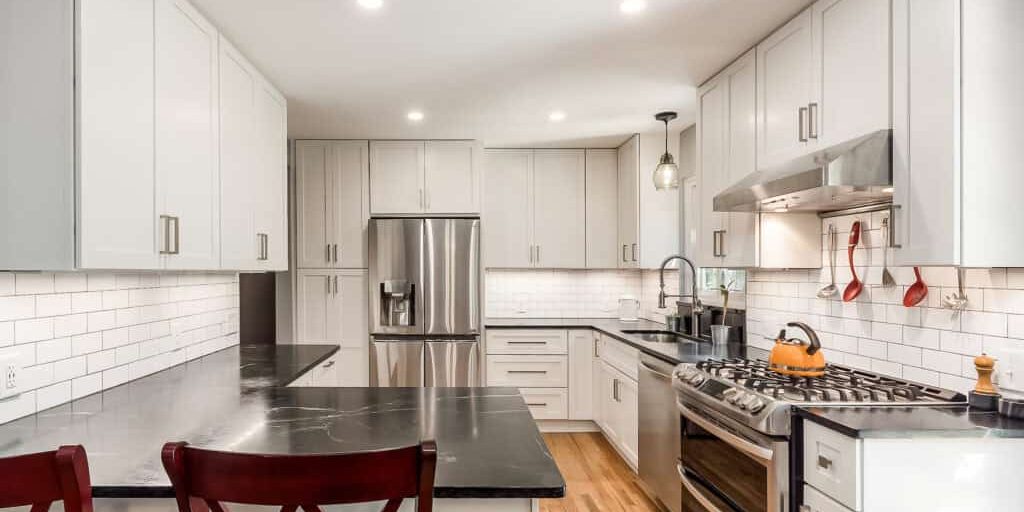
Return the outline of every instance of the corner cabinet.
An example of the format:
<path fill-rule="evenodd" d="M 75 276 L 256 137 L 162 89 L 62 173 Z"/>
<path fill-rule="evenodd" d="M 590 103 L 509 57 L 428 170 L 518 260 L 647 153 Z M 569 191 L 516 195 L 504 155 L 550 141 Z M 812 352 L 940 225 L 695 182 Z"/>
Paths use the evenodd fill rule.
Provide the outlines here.
<path fill-rule="evenodd" d="M 0 170 L 0 185 L 20 192 L 6 204 L 0 225 L 6 244 L 0 251 L 0 270 L 57 270 L 90 269 L 137 270 L 180 269 L 196 270 L 284 268 L 287 233 L 284 208 L 286 165 L 285 101 L 276 93 L 270 106 L 246 91 L 244 80 L 221 67 L 227 46 L 214 26 L 186 0 L 62 2 L 11 0 L 0 6 L 0 17 L 21 20 L 4 38 L 19 42 L 26 51 L 2 57 L 12 93 L 0 98 L 0 110 L 14 113 L 0 121 L 0 129 L 14 135 L 1 141 L 0 151 L 11 164 Z M 224 200 L 222 192 L 242 168 L 258 158 L 261 164 L 255 185 Z M 238 239 L 221 240 L 225 229 L 241 231 Z M 249 266 L 264 255 L 269 263 Z M 50 62 L 56 65 L 40 68 L 37 62 Z M 252 125 L 239 120 L 248 115 Z"/>
<path fill-rule="evenodd" d="M 1024 136 L 1020 121 L 1024 113 L 1024 103 L 1019 92 L 1024 88 L 1024 75 L 1010 63 L 1019 61 L 1019 49 L 1024 43 L 1024 34 L 1017 27 L 1024 23 L 1024 3 L 1012 0 L 977 2 L 957 0 L 893 0 L 893 59 L 895 72 L 893 84 L 893 154 L 895 243 L 901 246 L 894 252 L 897 265 L 956 265 L 968 267 L 1024 267 L 1024 238 L 1013 212 L 1019 209 L 1019 191 L 1024 188 L 1024 177 L 1017 170 L 1017 147 Z"/>
<path fill-rule="evenodd" d="M 474 214 L 480 211 L 479 145 L 474 141 L 370 141 L 370 210 L 373 215 L 433 214 Z"/>

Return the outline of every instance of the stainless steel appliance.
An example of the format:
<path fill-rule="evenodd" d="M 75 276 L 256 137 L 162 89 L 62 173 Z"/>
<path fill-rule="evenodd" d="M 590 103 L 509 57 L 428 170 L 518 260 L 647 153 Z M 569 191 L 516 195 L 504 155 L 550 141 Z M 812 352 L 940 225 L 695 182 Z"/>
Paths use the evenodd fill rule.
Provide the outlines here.
<path fill-rule="evenodd" d="M 480 380 L 479 317 L 480 220 L 475 218 L 371 218 L 368 227 L 372 349 L 370 374 L 371 384 L 377 386 L 477 386 Z"/>
<path fill-rule="evenodd" d="M 789 377 L 770 371 L 766 361 L 755 359 L 730 359 L 678 365 L 673 373 L 673 385 L 677 395 L 677 408 L 680 414 L 680 457 L 677 468 L 682 494 L 682 512 L 779 512 L 796 510 L 797 504 L 792 498 L 797 492 L 791 481 L 790 441 L 791 429 L 791 409 L 794 405 L 833 406 L 936 406 L 965 404 L 966 398 L 960 393 L 837 365 L 828 364 L 823 377 Z"/>
<path fill-rule="evenodd" d="M 639 475 L 650 491 L 672 512 L 681 512 L 681 491 L 678 477 L 675 470 L 679 450 L 680 434 L 680 420 L 676 408 L 676 394 L 672 387 L 672 375 L 673 365 L 642 353 L 639 371 Z"/>

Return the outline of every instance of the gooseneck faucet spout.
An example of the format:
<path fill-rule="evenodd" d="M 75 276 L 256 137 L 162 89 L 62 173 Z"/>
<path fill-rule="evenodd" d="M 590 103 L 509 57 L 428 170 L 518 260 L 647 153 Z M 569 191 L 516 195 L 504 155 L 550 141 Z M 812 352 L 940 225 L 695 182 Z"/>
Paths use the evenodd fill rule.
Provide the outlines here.
<path fill-rule="evenodd" d="M 666 298 L 671 297 L 684 298 L 684 295 L 666 295 L 665 288 L 664 272 L 667 265 L 672 261 L 677 259 L 686 263 L 690 270 L 691 282 L 691 291 L 689 296 L 692 302 L 691 315 L 692 319 L 691 324 L 691 335 L 699 336 L 699 324 L 698 319 L 699 315 L 703 313 L 703 306 L 699 298 L 697 280 L 695 266 L 691 260 L 679 254 L 675 254 L 667 257 L 662 262 L 659 269 L 659 281 L 658 308 L 666 308 Z"/>

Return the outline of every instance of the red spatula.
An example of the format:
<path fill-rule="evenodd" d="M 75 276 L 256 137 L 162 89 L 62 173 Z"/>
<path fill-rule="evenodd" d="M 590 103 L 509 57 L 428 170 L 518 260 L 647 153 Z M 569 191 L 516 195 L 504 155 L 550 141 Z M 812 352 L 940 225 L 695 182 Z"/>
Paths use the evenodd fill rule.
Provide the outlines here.
<path fill-rule="evenodd" d="M 859 279 L 856 272 L 854 264 L 854 251 L 859 242 L 861 230 L 861 225 L 860 221 L 855 221 L 852 226 L 849 239 L 848 252 L 849 265 L 852 276 L 852 280 L 847 286 L 844 291 L 843 298 L 843 302 L 849 302 L 854 300 L 863 291 L 863 284 Z"/>
<path fill-rule="evenodd" d="M 919 267 L 914 266 L 914 271 L 916 280 L 906 291 L 903 301 L 904 307 L 914 307 L 924 300 L 928 292 L 928 288 L 921 276 Z"/>

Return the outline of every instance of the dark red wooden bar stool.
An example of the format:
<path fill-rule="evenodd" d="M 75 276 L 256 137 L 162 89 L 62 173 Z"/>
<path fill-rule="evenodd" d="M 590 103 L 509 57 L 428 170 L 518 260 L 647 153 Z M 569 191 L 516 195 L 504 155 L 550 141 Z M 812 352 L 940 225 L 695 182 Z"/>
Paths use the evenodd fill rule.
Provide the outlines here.
<path fill-rule="evenodd" d="M 0 508 L 18 507 L 31 505 L 31 512 L 46 512 L 54 501 L 63 501 L 65 512 L 92 512 L 91 488 L 86 453 L 82 445 L 62 446 L 58 450 L 10 457 L 0 459 Z"/>
<path fill-rule="evenodd" d="M 281 506 L 282 512 L 294 512 L 300 508 L 307 512 L 320 512 L 320 505 L 363 503 L 388 500 L 382 512 L 396 512 L 404 498 L 418 497 L 418 512 L 431 512 L 436 462 L 436 444 L 432 441 L 425 441 L 418 445 L 380 451 L 317 455 L 272 455 L 236 453 L 208 450 L 192 447 L 183 442 L 165 443 L 162 454 L 163 465 L 173 485 L 180 512 L 200 512 L 208 507 L 212 512 L 225 512 L 222 503 Z"/>

